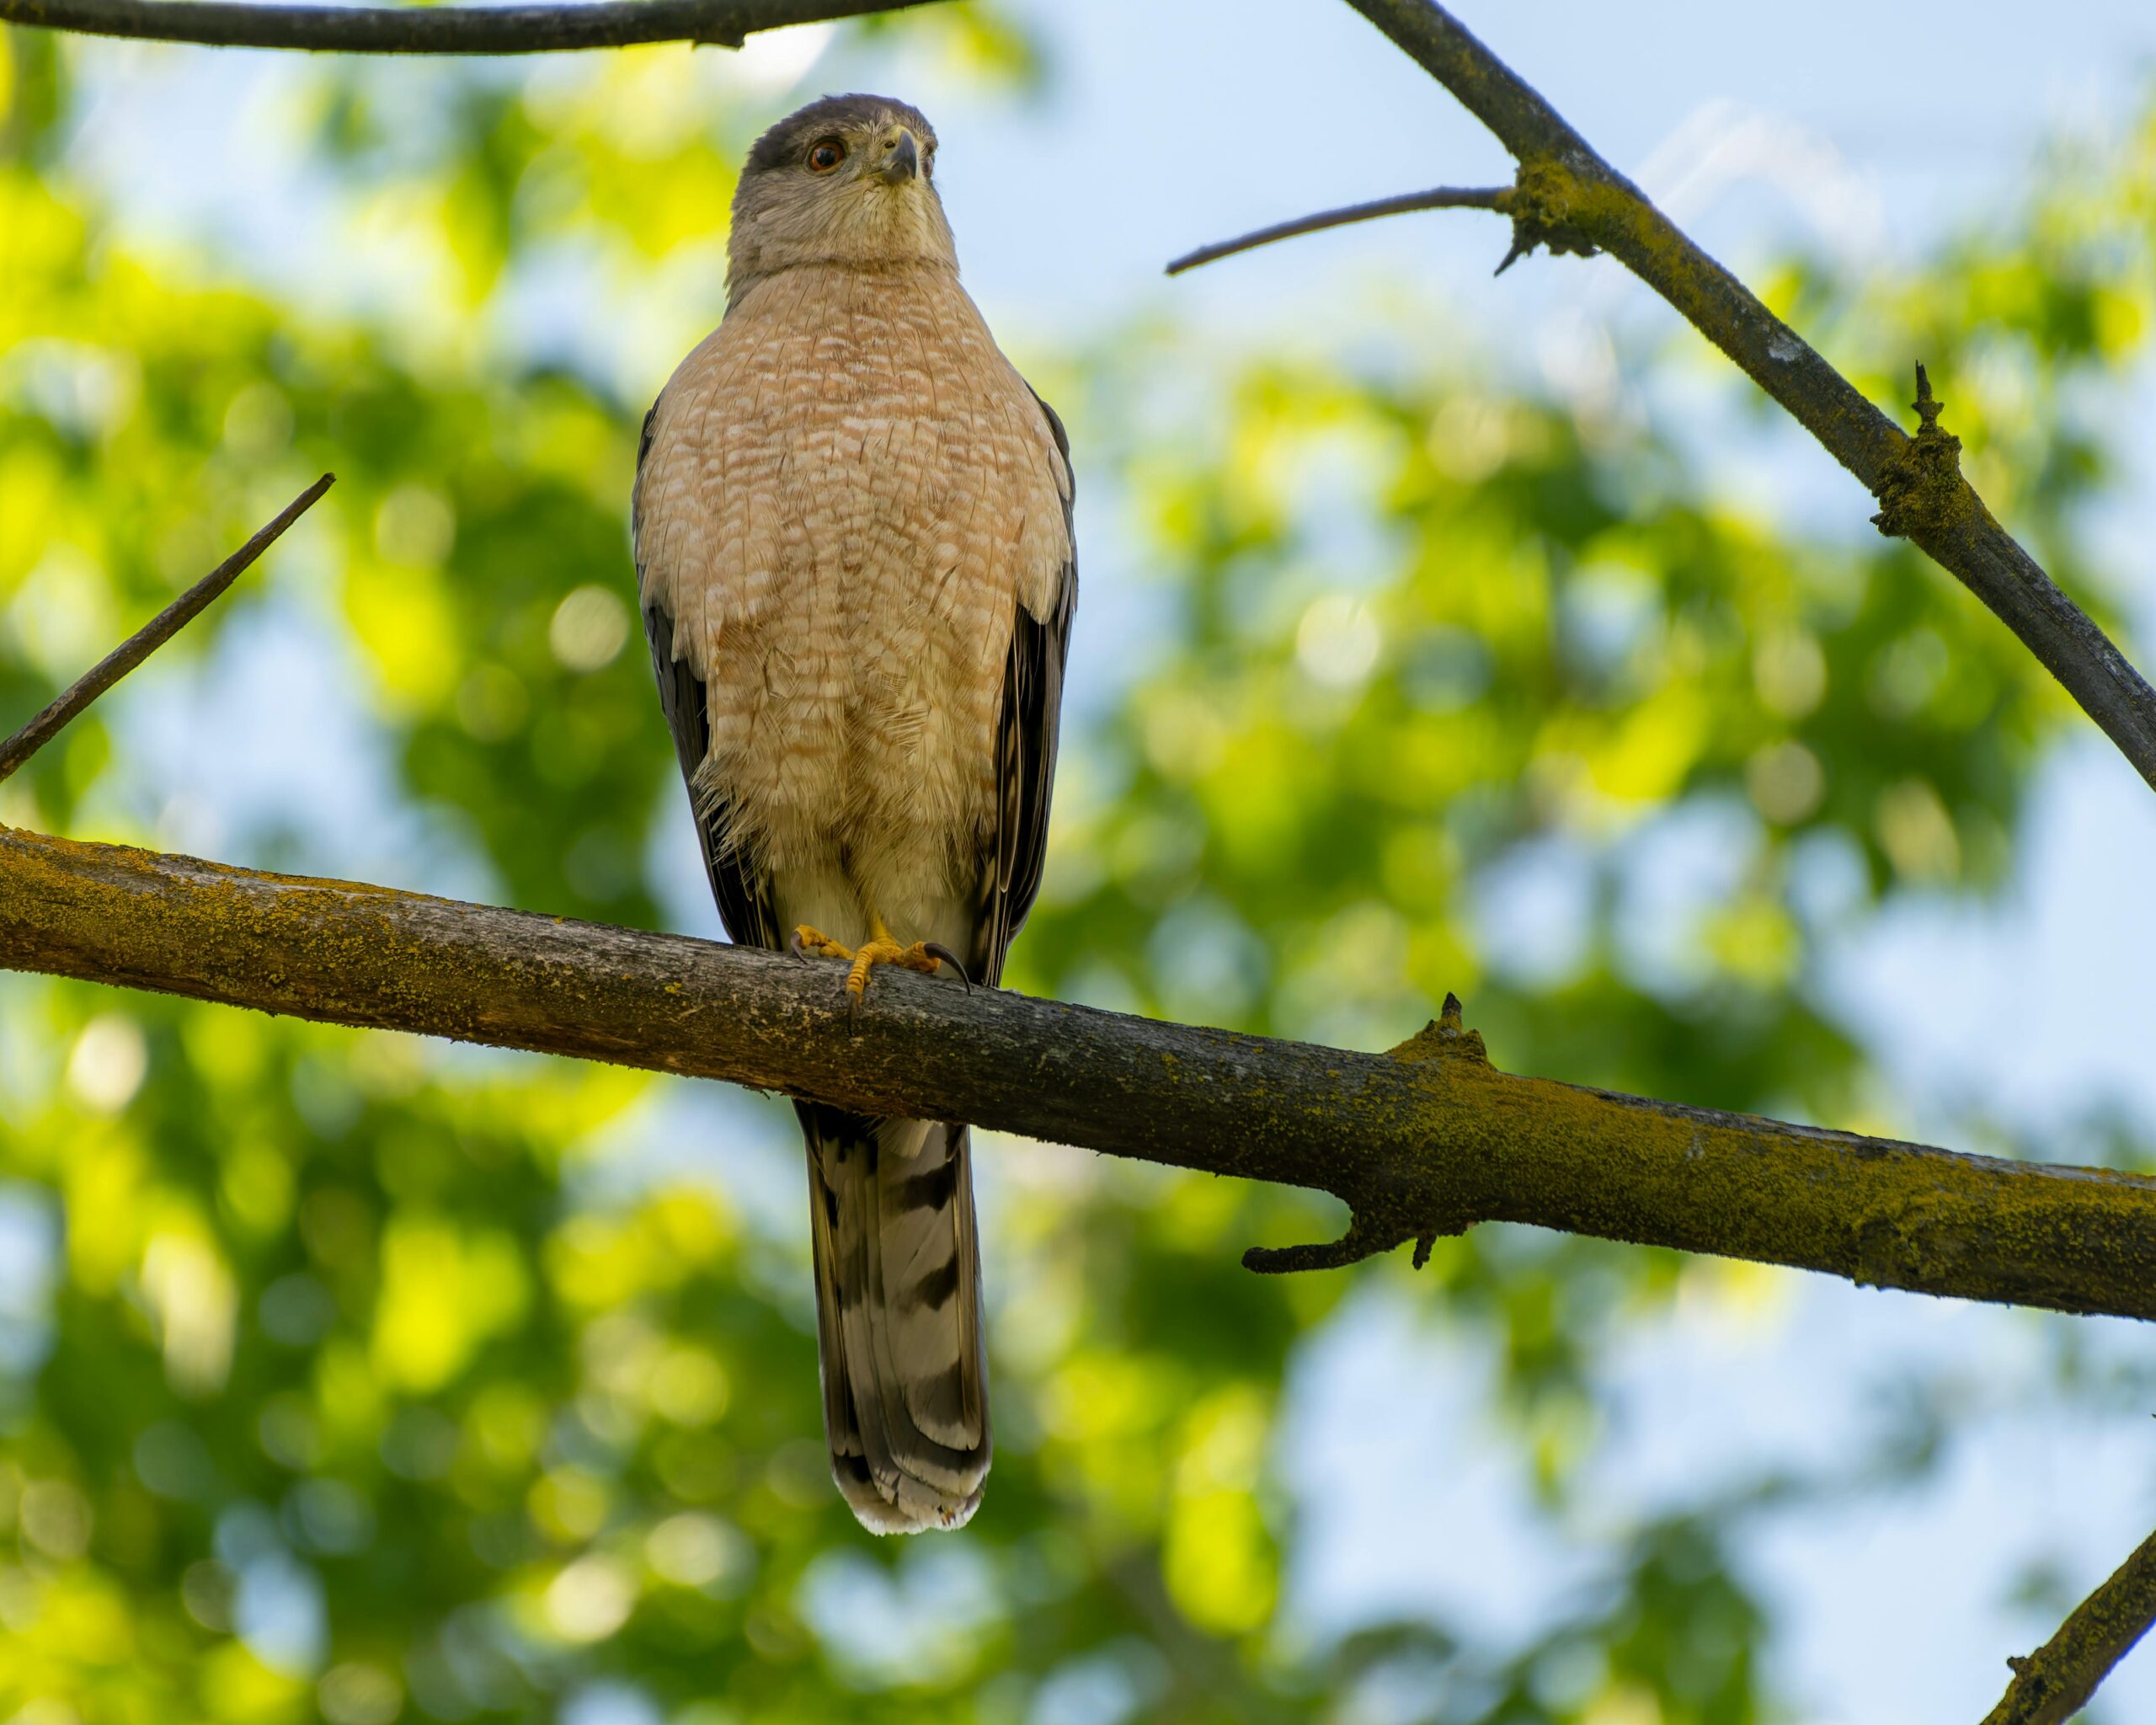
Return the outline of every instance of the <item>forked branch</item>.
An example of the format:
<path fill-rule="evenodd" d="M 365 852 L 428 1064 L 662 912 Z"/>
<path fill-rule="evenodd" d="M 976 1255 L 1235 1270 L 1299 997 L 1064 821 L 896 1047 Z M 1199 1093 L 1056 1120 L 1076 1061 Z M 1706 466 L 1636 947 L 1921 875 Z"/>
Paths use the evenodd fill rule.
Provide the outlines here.
<path fill-rule="evenodd" d="M 2156 693 L 2110 639 L 1997 521 L 1958 468 L 1958 443 L 1937 425 L 1937 407 L 1926 386 L 1919 390 L 1924 428 L 1913 440 L 1604 159 L 1546 102 L 1434 0 L 1348 0 L 1481 120 L 1517 159 L 1517 178 L 1504 202 L 1462 200 L 1454 206 L 1502 208 L 1515 229 L 1502 268 L 1538 247 L 1572 254 L 1609 253 L 1662 296 L 1794 417 L 1881 502 L 1881 531 L 1908 539 L 1961 580 L 2015 633 L 2152 786 L 2156 786 Z M 1273 239 L 1423 205 L 1413 195 L 1290 222 L 1177 260 L 1170 273 Z"/>

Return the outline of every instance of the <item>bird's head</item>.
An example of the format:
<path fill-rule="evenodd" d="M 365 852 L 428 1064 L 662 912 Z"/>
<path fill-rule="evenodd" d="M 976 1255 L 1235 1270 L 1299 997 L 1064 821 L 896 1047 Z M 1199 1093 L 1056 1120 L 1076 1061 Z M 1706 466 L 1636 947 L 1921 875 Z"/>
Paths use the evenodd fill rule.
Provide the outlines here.
<path fill-rule="evenodd" d="M 799 109 L 765 132 L 749 152 L 734 198 L 728 245 L 729 280 L 736 296 L 750 280 L 804 264 L 830 264 L 873 270 L 923 261 L 956 265 L 952 235 L 931 178 L 937 139 L 924 115 L 905 103 L 867 94 L 827 96 Z"/>

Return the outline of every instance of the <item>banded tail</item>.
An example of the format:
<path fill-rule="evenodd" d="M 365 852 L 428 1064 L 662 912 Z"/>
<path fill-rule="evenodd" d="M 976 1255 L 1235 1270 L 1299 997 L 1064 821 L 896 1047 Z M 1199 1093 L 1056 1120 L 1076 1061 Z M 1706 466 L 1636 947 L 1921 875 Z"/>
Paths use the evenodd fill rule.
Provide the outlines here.
<path fill-rule="evenodd" d="M 868 1118 L 821 1105 L 797 1103 L 807 1146 L 825 1419 L 835 1482 L 859 1520 L 873 1532 L 894 1533 L 963 1526 L 979 1503 L 990 1457 L 977 1234 L 966 1127 Z"/>

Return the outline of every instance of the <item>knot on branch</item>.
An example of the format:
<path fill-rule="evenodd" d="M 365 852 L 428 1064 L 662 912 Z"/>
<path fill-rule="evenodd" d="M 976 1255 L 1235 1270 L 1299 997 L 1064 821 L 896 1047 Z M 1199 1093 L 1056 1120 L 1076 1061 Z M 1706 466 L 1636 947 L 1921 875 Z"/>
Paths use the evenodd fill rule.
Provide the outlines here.
<path fill-rule="evenodd" d="M 1513 240 L 1496 272 L 1500 275 L 1540 245 L 1555 255 L 1596 256 L 1601 248 L 1589 231 L 1600 213 L 1598 195 L 1567 167 L 1552 157 L 1523 161 L 1503 211 L 1513 221 Z"/>
<path fill-rule="evenodd" d="M 1467 1059 L 1486 1066 L 1491 1063 L 1480 1032 L 1464 1028 L 1462 1004 L 1455 994 L 1447 993 L 1438 1019 L 1428 1023 L 1421 1031 L 1389 1051 L 1395 1059 L 1413 1063 L 1436 1059 Z"/>
<path fill-rule="evenodd" d="M 1944 403 L 1934 397 L 1924 364 L 1916 364 L 1917 399 L 1913 404 L 1920 421 L 1918 431 L 1887 463 L 1874 491 L 1882 507 L 1871 519 L 1883 536 L 1905 538 L 1943 534 L 1967 521 L 1980 505 L 1960 470 L 1961 441 L 1937 423 Z"/>

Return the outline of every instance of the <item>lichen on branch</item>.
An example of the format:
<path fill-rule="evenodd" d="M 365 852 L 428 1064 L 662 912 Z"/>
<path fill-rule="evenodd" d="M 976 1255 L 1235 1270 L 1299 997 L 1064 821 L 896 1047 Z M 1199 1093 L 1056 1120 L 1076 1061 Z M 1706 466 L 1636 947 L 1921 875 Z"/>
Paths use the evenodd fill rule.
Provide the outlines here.
<path fill-rule="evenodd" d="M 1882 508 L 1871 519 L 1883 536 L 1904 537 L 1945 535 L 1967 526 L 1983 507 L 1960 470 L 1961 441 L 1938 424 L 1944 403 L 1934 397 L 1924 365 L 1916 365 L 1917 397 L 1913 405 L 1919 418 L 1919 430 L 1887 464 L 1875 489 Z"/>
<path fill-rule="evenodd" d="M 1364 1054 L 1155 1021 L 899 973 L 880 977 L 857 1030 L 849 1025 L 843 971 L 764 952 L 447 900 L 358 884 L 275 875 L 153 852 L 0 829 L 0 968 L 44 972 L 339 1023 L 429 1034 L 724 1081 L 883 1115 L 953 1120 L 1176 1167 L 1323 1190 L 1347 1202 L 1356 1219 L 1345 1240 L 1271 1261 L 1273 1268 L 1314 1267 L 1496 1220 L 1822 1271 L 1869 1285 L 2063 1310 L 2156 1319 L 2156 1180 L 2121 1172 L 2010 1162 L 1603 1092 L 1503 1071 L 1450 1000 L 1438 1022 L 1396 1051 Z"/>

